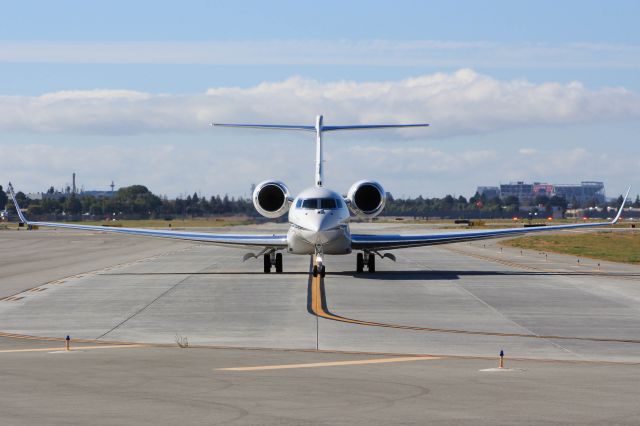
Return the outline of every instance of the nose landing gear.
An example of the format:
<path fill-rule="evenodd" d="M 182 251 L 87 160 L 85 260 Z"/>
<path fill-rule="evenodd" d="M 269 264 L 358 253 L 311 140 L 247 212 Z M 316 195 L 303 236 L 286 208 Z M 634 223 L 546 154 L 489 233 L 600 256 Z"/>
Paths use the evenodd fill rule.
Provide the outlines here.
<path fill-rule="evenodd" d="M 314 277 L 317 277 L 319 275 L 323 278 L 325 277 L 326 273 L 325 265 L 321 265 L 323 264 L 319 265 L 314 265 L 312 273 Z"/>
<path fill-rule="evenodd" d="M 313 276 L 316 277 L 319 275 L 323 278 L 325 277 L 326 273 L 325 265 L 323 263 L 323 254 L 321 245 L 316 245 L 315 263 L 312 272 Z"/>

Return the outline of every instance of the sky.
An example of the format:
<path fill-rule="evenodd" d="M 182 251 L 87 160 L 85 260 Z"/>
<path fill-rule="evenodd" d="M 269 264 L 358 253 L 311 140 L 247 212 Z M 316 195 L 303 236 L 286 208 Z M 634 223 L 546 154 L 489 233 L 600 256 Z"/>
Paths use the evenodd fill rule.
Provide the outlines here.
<path fill-rule="evenodd" d="M 117 187 L 138 184 L 170 197 L 186 194 L 248 196 L 251 185 L 267 179 L 281 179 L 295 192 L 313 184 L 314 138 L 309 134 L 210 128 L 210 121 L 312 125 L 317 114 L 324 114 L 325 124 L 431 123 L 430 128 L 398 131 L 332 133 L 326 137 L 326 184 L 341 193 L 359 179 L 375 179 L 396 197 L 417 196 L 472 195 L 478 185 L 496 185 L 516 180 L 567 183 L 594 180 L 605 181 L 608 196 L 617 196 L 630 185 L 640 194 L 640 151 L 637 139 L 640 132 L 640 2 L 636 1 L 401 1 L 181 1 L 95 1 L 48 1 L 0 2 L 0 185 L 11 180 L 20 191 L 35 192 L 67 185 L 76 171 L 79 185 L 88 190 L 106 190 L 113 179 Z"/>

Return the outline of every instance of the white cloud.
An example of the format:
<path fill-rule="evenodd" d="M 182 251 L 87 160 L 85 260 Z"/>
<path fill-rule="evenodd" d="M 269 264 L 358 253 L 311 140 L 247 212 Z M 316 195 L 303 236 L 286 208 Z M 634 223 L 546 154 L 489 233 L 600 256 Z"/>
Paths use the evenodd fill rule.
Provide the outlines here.
<path fill-rule="evenodd" d="M 170 95 L 121 90 L 66 91 L 34 96 L 0 96 L 0 154 L 4 160 L 0 173 L 0 183 L 12 178 L 21 190 L 34 191 L 65 184 L 74 170 L 87 189 L 105 188 L 113 178 L 117 185 L 146 184 L 155 192 L 173 196 L 187 192 L 246 194 L 250 184 L 271 177 L 284 180 L 295 192 L 313 181 L 313 138 L 308 135 L 248 132 L 208 128 L 209 121 L 222 121 L 312 124 L 315 114 L 324 112 L 326 124 L 431 122 L 432 128 L 399 132 L 335 133 L 327 138 L 327 183 L 342 192 L 361 177 L 377 179 L 396 196 L 422 194 L 435 197 L 454 192 L 471 195 L 479 184 L 489 185 L 512 180 L 536 180 L 569 183 L 582 180 L 603 180 L 618 191 L 629 183 L 640 188 L 634 173 L 640 166 L 634 143 L 640 111 L 640 95 L 621 89 L 590 90 L 579 83 L 562 84 L 554 83 L 533 84 L 524 80 L 503 81 L 465 69 L 450 74 L 440 73 L 393 81 L 354 82 L 350 81 L 321 82 L 297 77 L 247 88 L 215 87 L 196 95 Z M 592 133 L 594 122 L 600 126 Z"/>
<path fill-rule="evenodd" d="M 432 128 L 426 131 L 407 131 L 400 134 L 407 138 L 438 137 L 485 133 L 519 127 L 559 125 L 597 121 L 608 122 L 640 118 L 640 95 L 621 88 L 590 90 L 579 83 L 561 84 L 552 82 L 536 84 L 523 80 L 501 81 L 466 68 L 453 73 L 437 73 L 394 81 L 355 82 L 351 81 L 322 82 L 296 77 L 279 82 L 265 83 L 249 88 L 225 87 L 209 88 L 205 94 L 187 95 L 155 94 L 121 90 L 68 91 L 34 96 L 0 96 L 0 130 L 17 132 L 115 134 L 132 134 L 144 132 L 193 132 L 208 131 L 207 124 L 211 121 L 265 122 L 311 124 L 316 113 L 325 112 L 326 123 L 431 122 Z"/>
<path fill-rule="evenodd" d="M 223 145 L 216 143 L 215 148 L 193 143 L 160 143 L 156 146 L 124 144 L 79 147 L 61 146 L 47 143 L 11 145 L 2 148 L 3 158 L 9 158 L 0 171 L 0 183 L 4 185 L 9 179 L 21 190 L 26 192 L 46 190 L 51 184 L 60 187 L 71 182 L 71 172 L 76 172 L 79 184 L 88 189 L 106 189 L 113 178 L 117 186 L 144 184 L 156 193 L 174 196 L 198 191 L 206 196 L 214 194 L 248 195 L 250 185 L 266 178 L 282 179 L 296 193 L 313 182 L 313 144 L 294 138 L 277 145 L 260 139 L 230 142 Z M 517 180 L 574 183 L 583 180 L 605 180 L 609 196 L 614 196 L 632 183 L 634 194 L 640 191 L 640 184 L 634 172 L 640 165 L 637 156 L 600 153 L 574 147 L 540 148 L 535 162 L 526 156 L 513 155 L 511 150 L 478 148 L 469 143 L 448 149 L 425 146 L 407 146 L 410 142 L 401 143 L 406 146 L 389 146 L 385 144 L 340 143 L 332 138 L 327 145 L 327 185 L 344 193 L 354 181 L 365 178 L 377 180 L 396 197 L 409 195 L 442 196 L 448 193 L 472 195 L 478 185 L 495 185 Z"/>

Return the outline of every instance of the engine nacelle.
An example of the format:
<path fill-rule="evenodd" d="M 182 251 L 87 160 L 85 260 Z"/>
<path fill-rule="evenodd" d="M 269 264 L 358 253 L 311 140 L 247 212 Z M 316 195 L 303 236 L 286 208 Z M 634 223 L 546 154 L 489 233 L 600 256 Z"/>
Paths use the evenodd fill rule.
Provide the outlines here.
<path fill-rule="evenodd" d="M 268 218 L 277 218 L 285 214 L 289 209 L 291 202 L 290 192 L 287 186 L 283 183 L 279 181 L 264 181 L 257 185 L 253 193 L 253 204 L 257 211 L 262 215 Z"/>
<path fill-rule="evenodd" d="M 371 218 L 380 214 L 384 208 L 386 201 L 386 193 L 379 183 L 372 181 L 361 180 L 352 185 L 348 192 L 347 197 L 351 211 L 355 214 L 362 217 Z"/>

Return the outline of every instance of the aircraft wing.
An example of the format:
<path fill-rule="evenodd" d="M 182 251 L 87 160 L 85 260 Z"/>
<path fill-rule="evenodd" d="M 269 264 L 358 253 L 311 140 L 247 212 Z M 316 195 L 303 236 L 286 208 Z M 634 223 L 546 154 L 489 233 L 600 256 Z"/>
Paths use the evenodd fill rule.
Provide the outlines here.
<path fill-rule="evenodd" d="M 27 221 L 20 208 L 16 200 L 12 185 L 9 182 L 8 191 L 16 209 L 21 222 L 31 226 L 63 228 L 131 235 L 193 241 L 229 246 L 249 247 L 283 248 L 287 247 L 287 239 L 286 234 L 257 235 L 245 234 L 216 234 L 200 232 L 180 231 L 160 230 L 137 228 L 123 228 L 51 222 L 45 222 Z"/>
<path fill-rule="evenodd" d="M 384 250 L 445 244 L 502 237 L 539 232 L 599 227 L 608 226 L 616 223 L 620 217 L 630 191 L 628 190 L 615 218 L 609 222 L 600 222 L 521 228 L 512 228 L 489 230 L 465 231 L 461 231 L 415 235 L 384 234 L 380 235 L 366 234 L 351 234 L 352 249 L 357 250 Z"/>

